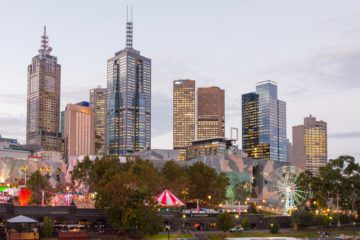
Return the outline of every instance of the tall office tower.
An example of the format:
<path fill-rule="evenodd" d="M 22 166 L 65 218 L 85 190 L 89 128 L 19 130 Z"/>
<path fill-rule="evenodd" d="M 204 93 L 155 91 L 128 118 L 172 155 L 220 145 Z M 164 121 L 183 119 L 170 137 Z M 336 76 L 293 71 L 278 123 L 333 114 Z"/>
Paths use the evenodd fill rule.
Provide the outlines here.
<path fill-rule="evenodd" d="M 61 76 L 61 66 L 57 62 L 57 57 L 50 55 L 52 49 L 48 44 L 48 37 L 46 34 L 46 27 L 44 27 L 44 31 L 41 42 L 41 47 L 38 52 L 38 55 L 32 58 L 32 62 L 28 67 L 27 92 L 27 126 L 26 143 L 28 144 L 41 146 L 44 150 L 55 151 L 60 151 L 61 137 L 59 132 L 60 110 L 60 98 Z"/>
<path fill-rule="evenodd" d="M 106 129 L 106 137 L 105 146 L 107 153 L 111 154 L 124 155 L 133 153 L 151 147 L 151 60 L 141 55 L 139 51 L 133 49 L 133 23 L 128 20 L 126 31 L 127 37 L 126 48 L 116 53 L 115 56 L 107 61 L 107 106 Z"/>
<path fill-rule="evenodd" d="M 68 160 L 71 157 L 77 157 L 83 155 L 94 155 L 95 151 L 95 114 L 93 110 L 90 106 L 88 102 L 82 102 L 75 104 L 67 104 L 65 111 L 64 121 L 65 123 L 64 133 L 65 147 L 65 156 Z"/>
<path fill-rule="evenodd" d="M 217 87 L 210 87 L 206 88 L 198 88 L 197 93 L 197 106 L 198 104 L 197 113 L 197 140 L 209 139 L 210 138 L 225 137 L 225 117 L 224 113 L 225 105 L 225 99 L 224 90 Z"/>
<path fill-rule="evenodd" d="M 106 114 L 105 116 L 106 110 L 106 88 L 101 88 L 101 86 L 96 87 L 98 88 L 92 89 L 90 91 L 90 105 L 93 109 L 95 113 L 95 150 L 96 154 L 100 149 L 104 150 L 105 136 L 105 128 Z"/>
<path fill-rule="evenodd" d="M 242 147 L 244 152 L 248 154 L 249 157 L 255 159 L 260 158 L 266 154 L 268 148 L 264 146 L 259 146 L 259 129 L 258 131 L 259 125 L 258 117 L 259 105 L 259 98 L 258 94 L 254 93 L 248 93 L 242 95 Z"/>
<path fill-rule="evenodd" d="M 190 146 L 191 142 L 195 140 L 195 118 L 196 114 L 195 101 L 195 80 L 177 80 L 173 82 L 173 149 L 179 151 L 179 160 L 186 160 L 186 147 Z"/>
<path fill-rule="evenodd" d="M 327 161 L 327 123 L 323 121 L 316 121 L 316 118 L 311 116 L 304 118 L 304 125 L 294 126 L 293 129 L 293 164 L 305 170 L 308 170 L 314 174 L 318 174 L 319 167 L 326 165 Z"/>
<path fill-rule="evenodd" d="M 257 84 L 255 93 L 243 94 L 242 99 L 243 129 L 242 133 L 243 139 L 242 143 L 244 151 L 252 158 L 263 159 L 267 159 L 286 162 L 287 160 L 286 120 L 286 102 L 277 99 L 277 86 L 275 82 L 271 81 L 265 81 Z M 255 110 L 258 114 L 253 114 Z"/>

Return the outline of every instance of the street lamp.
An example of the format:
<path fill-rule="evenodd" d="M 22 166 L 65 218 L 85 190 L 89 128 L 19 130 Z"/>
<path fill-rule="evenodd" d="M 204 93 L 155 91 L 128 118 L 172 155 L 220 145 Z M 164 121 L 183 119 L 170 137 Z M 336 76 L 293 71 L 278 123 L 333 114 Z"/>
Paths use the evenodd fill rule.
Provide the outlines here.
<path fill-rule="evenodd" d="M 354 240 L 355 238 L 356 233 L 355 230 L 356 222 L 353 222 L 354 230 Z"/>
<path fill-rule="evenodd" d="M 183 225 L 182 223 L 183 227 L 184 231 L 185 229 L 185 222 L 186 216 L 184 213 L 182 216 Z"/>
<path fill-rule="evenodd" d="M 210 195 L 208 195 L 209 205 L 212 205 L 210 203 L 212 196 Z"/>
<path fill-rule="evenodd" d="M 165 227 L 168 233 L 168 240 L 170 240 L 170 235 L 169 234 L 171 225 L 170 227 L 170 224 L 166 224 Z"/>

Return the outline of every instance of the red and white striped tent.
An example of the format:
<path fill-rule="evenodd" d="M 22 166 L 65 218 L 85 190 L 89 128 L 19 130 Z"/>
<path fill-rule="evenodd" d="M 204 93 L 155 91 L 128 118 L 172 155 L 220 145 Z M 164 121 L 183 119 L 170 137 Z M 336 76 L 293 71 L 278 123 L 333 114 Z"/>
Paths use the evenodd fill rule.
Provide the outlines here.
<path fill-rule="evenodd" d="M 166 189 L 161 193 L 154 199 L 160 206 L 173 207 L 185 206 L 185 204 L 173 194 L 168 190 Z"/>

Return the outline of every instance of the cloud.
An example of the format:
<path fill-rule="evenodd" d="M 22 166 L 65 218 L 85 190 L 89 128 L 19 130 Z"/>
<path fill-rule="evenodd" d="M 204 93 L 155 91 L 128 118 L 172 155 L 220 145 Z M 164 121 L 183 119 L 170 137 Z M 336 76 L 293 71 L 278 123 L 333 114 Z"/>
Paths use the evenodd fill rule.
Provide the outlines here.
<path fill-rule="evenodd" d="M 314 97 L 325 94 L 341 91 L 345 91 L 349 89 L 360 89 L 360 83 L 359 79 L 360 73 L 360 48 L 354 47 L 344 48 L 327 49 L 322 49 L 313 54 L 290 61 L 286 66 L 278 66 L 273 69 L 268 71 L 267 75 L 272 76 L 276 76 L 275 80 L 279 82 L 282 90 L 288 99 L 302 100 L 305 97 Z"/>
<path fill-rule="evenodd" d="M 167 132 L 172 130 L 172 97 L 165 93 L 161 92 L 153 92 L 152 95 L 152 138 L 162 135 Z"/>
<path fill-rule="evenodd" d="M 332 133 L 327 136 L 330 138 L 344 139 L 353 138 L 360 138 L 360 132 L 345 132 L 341 133 Z"/>
<path fill-rule="evenodd" d="M 26 95 L 24 94 L 0 94 L 0 101 L 4 103 L 5 102 L 11 103 L 14 104 L 26 104 Z"/>
<path fill-rule="evenodd" d="M 171 129 L 170 131 L 166 132 L 165 132 L 162 134 L 154 137 L 153 135 L 152 139 L 152 149 L 172 149 L 173 145 L 173 134 Z"/>
<path fill-rule="evenodd" d="M 25 119 L 26 119 L 25 115 L 13 115 L 5 113 L 0 113 L 0 134 L 5 137 L 16 138 L 23 142 L 25 140 L 26 130 L 26 123 Z"/>

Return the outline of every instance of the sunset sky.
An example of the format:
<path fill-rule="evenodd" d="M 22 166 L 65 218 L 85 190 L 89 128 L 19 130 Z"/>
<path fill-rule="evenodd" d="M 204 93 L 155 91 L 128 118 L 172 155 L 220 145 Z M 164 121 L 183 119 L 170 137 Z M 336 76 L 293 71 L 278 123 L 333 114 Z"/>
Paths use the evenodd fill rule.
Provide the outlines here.
<path fill-rule="evenodd" d="M 210 0 L 128 1 L 111 0 L 103 1 L 77 0 L 50 1 L 6 0 L 0 2 L 0 134 L 5 137 L 17 138 L 24 143 L 26 131 L 26 105 L 27 67 L 39 49 L 43 25 L 47 26 L 50 45 L 62 68 L 61 109 L 67 104 L 89 99 L 89 90 L 99 85 L 106 86 L 106 61 L 125 46 L 126 5 L 133 6 L 134 36 L 134 48 L 152 60 L 152 148 L 172 148 L 172 80 L 189 78 L 196 80 L 197 87 L 218 86 L 225 89 L 226 99 L 226 135 L 230 136 L 230 127 L 237 127 L 241 131 L 241 94 L 254 91 L 257 82 L 269 79 L 278 82 L 278 97 L 287 102 L 287 136 L 292 142 L 292 126 L 302 124 L 304 117 L 310 114 L 328 123 L 328 143 L 329 159 L 342 154 L 354 155 L 360 162 L 360 1 L 334 1 L 330 0 L 276 1 L 239 0 L 215 1 Z"/>

